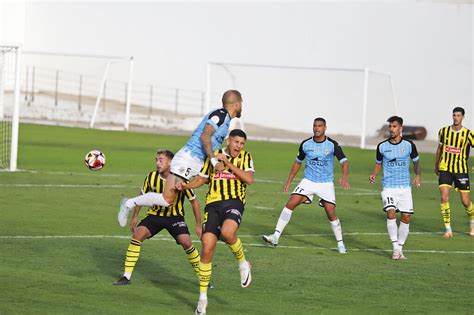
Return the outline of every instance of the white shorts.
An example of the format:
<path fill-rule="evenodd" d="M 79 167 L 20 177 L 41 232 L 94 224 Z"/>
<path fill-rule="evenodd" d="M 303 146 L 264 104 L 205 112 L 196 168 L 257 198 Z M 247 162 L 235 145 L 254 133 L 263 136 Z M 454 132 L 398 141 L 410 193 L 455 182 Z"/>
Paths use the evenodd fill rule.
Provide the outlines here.
<path fill-rule="evenodd" d="M 386 188 L 382 190 L 381 195 L 383 203 L 383 210 L 386 211 L 390 208 L 395 208 L 396 212 L 408 213 L 413 214 L 413 204 L 411 188 Z"/>
<path fill-rule="evenodd" d="M 313 197 L 315 194 L 320 198 L 319 202 L 322 207 L 321 201 L 329 202 L 335 205 L 336 201 L 334 184 L 333 182 L 323 183 L 316 183 L 304 178 L 301 181 L 291 194 L 293 194 L 306 196 L 308 199 L 305 203 L 309 204 L 312 203 Z"/>
<path fill-rule="evenodd" d="M 170 168 L 170 172 L 174 174 L 187 180 L 190 180 L 191 177 L 198 175 L 202 168 L 204 163 L 199 159 L 191 155 L 190 151 L 184 149 L 180 149 L 174 156 L 171 162 Z"/>

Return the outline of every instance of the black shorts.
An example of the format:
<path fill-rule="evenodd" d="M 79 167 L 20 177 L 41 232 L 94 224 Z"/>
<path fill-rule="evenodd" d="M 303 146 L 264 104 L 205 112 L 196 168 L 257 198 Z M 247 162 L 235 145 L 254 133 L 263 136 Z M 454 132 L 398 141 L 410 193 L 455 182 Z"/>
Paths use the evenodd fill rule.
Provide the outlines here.
<path fill-rule="evenodd" d="M 176 240 L 177 236 L 183 234 L 190 234 L 187 226 L 182 216 L 178 217 L 163 217 L 155 215 L 147 215 L 137 226 L 144 226 L 149 230 L 151 234 L 150 238 L 160 232 L 161 230 L 166 229 L 169 233 Z"/>
<path fill-rule="evenodd" d="M 440 171 L 439 174 L 439 186 L 445 186 L 454 187 L 457 191 L 464 192 L 468 192 L 470 191 L 470 187 L 469 174 L 467 173 L 453 173 L 445 171 Z"/>
<path fill-rule="evenodd" d="M 239 199 L 233 199 L 227 200 L 214 202 L 206 205 L 204 214 L 203 233 L 210 232 L 214 234 L 219 238 L 221 231 L 221 227 L 223 223 L 226 219 L 230 219 L 234 221 L 239 225 L 244 212 L 244 206 L 243 202 Z"/>

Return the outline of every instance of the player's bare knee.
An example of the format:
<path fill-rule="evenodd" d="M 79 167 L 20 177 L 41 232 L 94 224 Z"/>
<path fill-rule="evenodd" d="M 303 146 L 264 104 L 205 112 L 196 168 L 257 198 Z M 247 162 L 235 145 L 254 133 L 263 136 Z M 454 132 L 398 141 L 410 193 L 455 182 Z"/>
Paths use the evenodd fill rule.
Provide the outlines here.
<path fill-rule="evenodd" d="M 410 223 L 411 215 L 409 214 L 402 214 L 400 219 L 401 221 L 402 222 L 406 224 L 409 224 Z"/>
<path fill-rule="evenodd" d="M 133 239 L 137 240 L 141 242 L 145 241 L 149 236 L 149 232 L 147 230 L 138 228 L 134 231 L 132 238 L 133 236 Z"/>
<path fill-rule="evenodd" d="M 228 244 L 233 244 L 237 241 L 237 237 L 235 233 L 235 232 L 227 230 L 228 231 L 222 231 L 221 236 L 224 241 Z"/>
<path fill-rule="evenodd" d="M 187 249 L 191 248 L 192 244 L 191 237 L 190 239 L 189 235 L 188 235 L 178 238 L 179 245 L 180 244 L 183 248 L 183 249 L 187 250 Z"/>
<path fill-rule="evenodd" d="M 396 219 L 396 213 L 395 209 L 388 209 L 387 212 L 387 218 L 391 220 Z"/>

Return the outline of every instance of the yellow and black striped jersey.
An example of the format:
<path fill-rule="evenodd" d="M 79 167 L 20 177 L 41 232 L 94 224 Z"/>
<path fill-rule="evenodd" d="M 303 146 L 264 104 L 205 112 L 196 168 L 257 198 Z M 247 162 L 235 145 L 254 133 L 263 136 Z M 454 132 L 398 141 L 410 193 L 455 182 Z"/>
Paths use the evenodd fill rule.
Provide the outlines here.
<path fill-rule="evenodd" d="M 458 131 L 453 131 L 450 125 L 439 130 L 438 137 L 439 144 L 442 145 L 442 150 L 439 168 L 440 171 L 447 171 L 453 173 L 468 173 L 468 167 L 467 162 L 471 146 L 474 146 L 474 133 L 465 127 Z"/>
<path fill-rule="evenodd" d="M 218 201 L 233 199 L 240 199 L 245 205 L 246 191 L 246 184 L 236 177 L 236 175 L 228 168 L 222 171 L 216 171 L 210 162 L 209 158 L 207 158 L 201 171 L 200 175 L 209 179 L 209 190 L 206 197 L 206 204 Z M 245 171 L 250 171 L 254 172 L 253 160 L 249 152 L 242 150 L 237 157 L 233 158 L 228 155 L 229 161 L 231 163 L 237 167 Z M 215 150 L 214 154 L 225 153 L 223 149 Z"/>
<path fill-rule="evenodd" d="M 195 199 L 195 195 L 193 190 L 189 189 L 191 190 L 179 191 L 177 197 L 172 205 L 168 206 L 170 207 L 156 206 L 150 207 L 147 212 L 147 215 L 151 215 L 164 216 L 169 217 L 184 216 L 184 201 L 185 197 L 191 201 Z M 164 191 L 166 180 L 161 177 L 158 171 L 151 171 L 145 179 L 143 184 L 142 193 L 152 192 L 161 193 Z"/>

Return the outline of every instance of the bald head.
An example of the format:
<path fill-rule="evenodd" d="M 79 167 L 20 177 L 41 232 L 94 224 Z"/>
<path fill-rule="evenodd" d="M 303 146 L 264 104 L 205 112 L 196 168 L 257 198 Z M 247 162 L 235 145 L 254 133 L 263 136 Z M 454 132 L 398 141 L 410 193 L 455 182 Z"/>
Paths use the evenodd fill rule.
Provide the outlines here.
<path fill-rule="evenodd" d="M 239 118 L 241 117 L 242 105 L 242 97 L 240 92 L 236 90 L 227 90 L 223 95 L 222 100 L 223 106 L 227 111 L 231 117 L 232 118 L 236 117 Z"/>
<path fill-rule="evenodd" d="M 226 107 L 235 103 L 242 102 L 242 97 L 240 92 L 236 90 L 229 90 L 225 92 L 222 97 L 222 103 L 224 107 Z"/>

